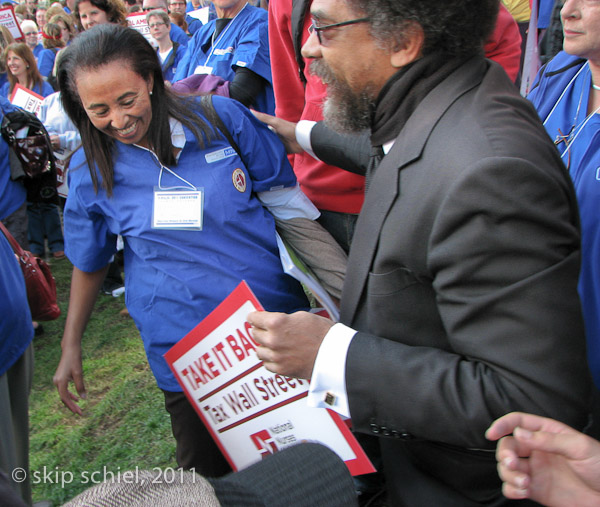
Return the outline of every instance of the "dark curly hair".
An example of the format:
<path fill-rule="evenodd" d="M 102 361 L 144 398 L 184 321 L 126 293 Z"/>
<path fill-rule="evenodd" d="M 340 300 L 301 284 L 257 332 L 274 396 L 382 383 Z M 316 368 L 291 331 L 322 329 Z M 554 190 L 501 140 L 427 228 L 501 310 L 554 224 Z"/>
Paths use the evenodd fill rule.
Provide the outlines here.
<path fill-rule="evenodd" d="M 127 11 L 124 2 L 121 0 L 76 0 L 74 8 L 74 17 L 79 31 L 84 31 L 83 25 L 81 24 L 79 10 L 80 3 L 85 2 L 89 2 L 95 7 L 105 12 L 110 23 L 114 23 L 126 27 L 128 22 L 126 21 Z"/>
<path fill-rule="evenodd" d="M 441 52 L 451 56 L 464 56 L 482 51 L 483 45 L 493 32 L 499 8 L 499 0 L 347 0 L 349 6 L 353 11 L 363 13 L 370 17 L 371 35 L 383 44 L 389 44 L 389 41 L 395 41 L 395 47 L 401 46 L 403 42 L 403 34 L 415 23 L 422 27 L 425 37 L 423 53 Z"/>

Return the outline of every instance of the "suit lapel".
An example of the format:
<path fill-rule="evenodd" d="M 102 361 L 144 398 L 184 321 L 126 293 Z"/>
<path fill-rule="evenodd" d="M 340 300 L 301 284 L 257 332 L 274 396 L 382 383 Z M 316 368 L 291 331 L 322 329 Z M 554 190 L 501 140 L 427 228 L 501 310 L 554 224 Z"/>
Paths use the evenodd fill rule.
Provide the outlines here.
<path fill-rule="evenodd" d="M 429 94 L 425 98 L 411 116 L 395 141 L 391 150 L 383 159 L 373 175 L 356 227 L 349 256 L 347 272 L 344 283 L 341 301 L 340 321 L 346 324 L 351 324 L 356 313 L 378 247 L 381 230 L 391 207 L 400 192 L 400 171 L 407 166 L 420 158 L 429 136 L 439 119 L 457 98 L 478 84 L 483 76 L 487 63 L 482 58 L 473 58 L 460 67 Z"/>

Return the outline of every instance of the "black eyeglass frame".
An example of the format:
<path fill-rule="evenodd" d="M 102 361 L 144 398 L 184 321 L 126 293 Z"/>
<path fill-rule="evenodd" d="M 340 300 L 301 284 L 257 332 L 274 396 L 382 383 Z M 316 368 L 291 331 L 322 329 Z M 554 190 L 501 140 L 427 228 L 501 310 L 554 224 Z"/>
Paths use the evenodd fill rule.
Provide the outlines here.
<path fill-rule="evenodd" d="M 321 32 L 329 29 L 351 25 L 359 23 L 366 22 L 370 21 L 371 17 L 362 17 L 364 18 L 359 18 L 342 22 L 321 26 L 316 26 L 314 18 L 311 20 L 311 24 L 308 28 L 309 35 L 315 31 L 320 45 L 323 45 L 322 37 Z"/>

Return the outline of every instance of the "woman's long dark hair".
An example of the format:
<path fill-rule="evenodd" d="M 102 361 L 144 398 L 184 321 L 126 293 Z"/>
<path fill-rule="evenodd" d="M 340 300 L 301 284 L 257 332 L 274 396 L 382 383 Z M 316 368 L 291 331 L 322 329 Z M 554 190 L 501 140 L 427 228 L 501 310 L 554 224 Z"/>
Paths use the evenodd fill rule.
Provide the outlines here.
<path fill-rule="evenodd" d="M 102 186 L 106 191 L 108 196 L 112 195 L 113 181 L 113 154 L 114 140 L 94 127 L 84 109 L 77 90 L 76 81 L 78 73 L 96 69 L 115 61 L 121 61 L 147 82 L 153 76 L 153 86 L 151 99 L 152 117 L 147 134 L 148 144 L 163 165 L 175 165 L 176 161 L 173 152 L 169 122 L 169 117 L 175 118 L 191 130 L 202 147 L 214 136 L 212 128 L 194 113 L 203 110 L 198 102 L 178 96 L 165 87 L 161 68 L 155 51 L 143 36 L 135 30 L 112 24 L 104 24 L 95 26 L 78 35 L 70 46 L 63 50 L 58 67 L 57 75 L 63 107 L 80 132 L 86 158 L 95 190 L 98 191 L 98 179 L 95 166 L 97 166 L 102 179 Z"/>

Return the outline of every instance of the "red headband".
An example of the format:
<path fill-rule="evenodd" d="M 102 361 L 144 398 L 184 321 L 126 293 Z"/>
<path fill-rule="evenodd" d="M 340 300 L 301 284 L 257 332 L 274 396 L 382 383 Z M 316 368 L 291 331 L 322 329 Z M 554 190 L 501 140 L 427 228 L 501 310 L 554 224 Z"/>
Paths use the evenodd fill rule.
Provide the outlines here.
<path fill-rule="evenodd" d="M 42 37 L 46 39 L 53 40 L 58 40 L 62 38 L 62 35 L 54 36 L 49 35 L 42 31 Z"/>

